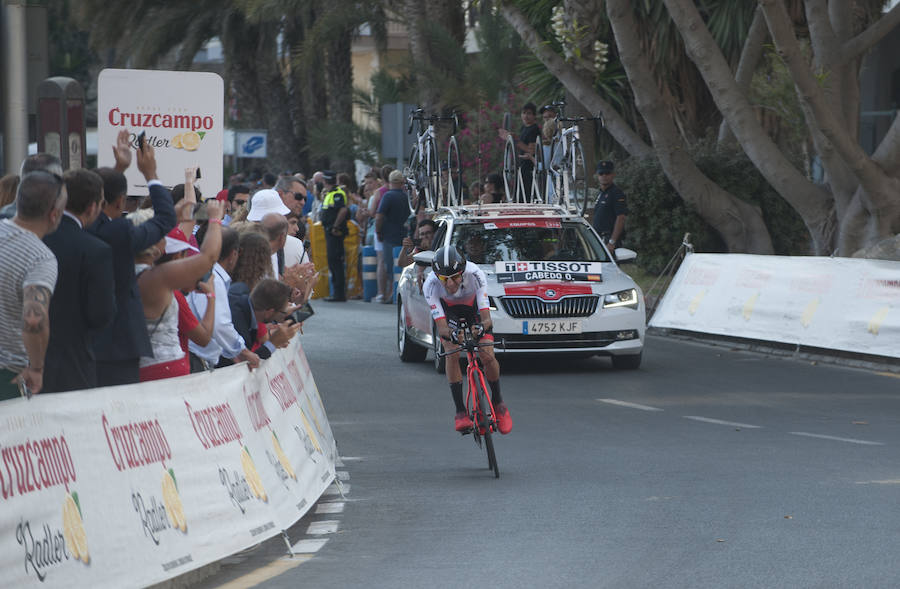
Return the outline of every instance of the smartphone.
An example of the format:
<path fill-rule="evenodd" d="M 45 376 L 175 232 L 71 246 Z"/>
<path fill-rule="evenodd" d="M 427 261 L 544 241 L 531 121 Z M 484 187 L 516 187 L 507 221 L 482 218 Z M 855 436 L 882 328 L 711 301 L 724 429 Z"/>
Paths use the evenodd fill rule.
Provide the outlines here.
<path fill-rule="evenodd" d="M 211 276 L 212 274 L 212 270 L 210 270 L 202 276 L 198 282 L 207 282 Z"/>
<path fill-rule="evenodd" d="M 201 171 L 199 167 L 198 167 L 196 171 L 196 175 L 195 177 L 196 179 L 200 179 L 201 177 Z"/>
<path fill-rule="evenodd" d="M 206 204 L 206 200 L 205 202 L 195 203 L 193 210 L 193 217 L 195 221 L 199 223 L 204 222 L 209 220 L 209 216 Z"/>
<path fill-rule="evenodd" d="M 17 382 L 20 393 L 21 396 L 27 398 L 25 399 L 30 399 L 32 396 L 32 394 L 26 383 L 24 379 L 20 377 Z"/>
<path fill-rule="evenodd" d="M 139 149 L 143 150 L 145 143 L 145 131 L 142 131 L 138 136 L 137 138 L 138 144 Z"/>

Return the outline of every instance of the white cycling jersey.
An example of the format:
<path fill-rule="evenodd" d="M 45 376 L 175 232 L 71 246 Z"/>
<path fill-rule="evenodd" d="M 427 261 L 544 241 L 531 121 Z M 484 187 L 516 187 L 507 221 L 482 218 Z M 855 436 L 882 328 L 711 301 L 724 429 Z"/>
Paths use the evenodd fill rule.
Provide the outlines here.
<path fill-rule="evenodd" d="M 443 282 L 439 279 L 437 274 L 433 272 L 427 277 L 423 285 L 423 294 L 430 307 L 432 316 L 435 320 L 446 318 L 448 314 L 453 318 L 469 315 L 474 312 L 477 321 L 478 312 L 490 308 L 486 288 L 486 277 L 483 271 L 471 261 L 467 261 L 463 274 L 462 282 L 456 293 L 451 294 L 447 291 Z"/>

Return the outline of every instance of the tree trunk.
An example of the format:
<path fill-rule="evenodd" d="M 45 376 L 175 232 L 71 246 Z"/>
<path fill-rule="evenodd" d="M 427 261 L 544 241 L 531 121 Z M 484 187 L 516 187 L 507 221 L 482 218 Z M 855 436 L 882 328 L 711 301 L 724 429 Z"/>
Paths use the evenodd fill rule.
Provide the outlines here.
<path fill-rule="evenodd" d="M 344 26 L 330 31 L 325 56 L 325 75 L 327 87 L 327 109 L 329 121 L 352 123 L 352 102 L 353 80 L 352 74 L 351 51 L 352 38 L 355 26 Z M 355 170 L 352 154 L 344 153 L 331 154 L 331 166 L 336 171 L 342 171 L 354 174 Z"/>
<path fill-rule="evenodd" d="M 735 77 L 736 84 L 745 94 L 749 92 L 755 71 L 763 53 L 764 43 L 768 34 L 764 17 L 762 16 L 761 11 L 757 8 L 743 47 Z M 719 130 L 717 141 L 719 145 L 735 143 L 735 136 L 728 126 L 727 121 L 723 118 Z"/>
<path fill-rule="evenodd" d="M 270 170 L 280 173 L 284 171 L 291 171 L 298 166 L 297 154 L 298 149 L 293 132 L 293 126 L 290 116 L 288 96 L 277 55 L 277 37 L 269 31 L 265 31 L 260 37 L 257 49 L 257 59 L 256 64 L 259 85 L 256 89 L 260 96 L 260 101 L 266 116 L 268 135 L 268 162 Z"/>
<path fill-rule="evenodd" d="M 629 0 L 607 0 L 607 13 L 615 35 L 621 61 L 625 69 L 635 97 L 635 102 L 645 121 L 651 134 L 657 155 L 665 173 L 684 200 L 694 206 L 702 218 L 720 233 L 730 251 L 769 254 L 773 252 L 772 242 L 759 209 L 723 190 L 700 171 L 687 153 L 657 88 L 650 65 L 633 33 L 635 25 Z"/>
<path fill-rule="evenodd" d="M 426 83 L 423 79 L 416 77 L 415 71 L 423 71 L 429 67 L 429 46 L 423 26 L 427 16 L 423 0 L 404 0 L 403 4 L 405 13 L 414 84 L 417 92 L 419 105 L 427 112 L 433 112 L 437 107 L 440 101 L 435 88 Z"/>
<path fill-rule="evenodd" d="M 716 103 L 747 155 L 766 179 L 791 205 L 801 216 L 812 236 L 814 251 L 819 254 L 832 252 L 833 226 L 833 199 L 830 193 L 806 179 L 786 158 L 758 122 L 754 109 L 734 80 L 730 69 L 691 0 L 663 0 L 685 42 L 686 51 L 701 73 Z"/>

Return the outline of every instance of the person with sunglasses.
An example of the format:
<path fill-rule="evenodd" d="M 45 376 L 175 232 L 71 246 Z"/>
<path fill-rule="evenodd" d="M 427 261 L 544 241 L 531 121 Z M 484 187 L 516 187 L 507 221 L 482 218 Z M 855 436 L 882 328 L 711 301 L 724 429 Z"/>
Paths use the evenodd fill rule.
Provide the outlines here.
<path fill-rule="evenodd" d="M 471 326 L 472 334 L 480 341 L 493 341 L 492 322 L 486 288 L 486 275 L 475 263 L 466 260 L 454 246 L 444 246 L 435 252 L 432 265 L 433 272 L 427 277 L 423 286 L 423 294 L 430 307 L 444 351 L 450 355 L 446 356 L 446 374 L 456 409 L 455 430 L 462 432 L 473 427 L 462 397 L 463 386 L 461 369 L 459 363 L 459 344 L 463 336 L 456 331 L 462 318 Z M 508 434 L 512 428 L 512 419 L 500 391 L 500 370 L 491 345 L 477 349 L 491 392 L 491 401 L 495 410 L 500 434 Z M 458 340 L 453 341 L 453 334 Z"/>
<path fill-rule="evenodd" d="M 625 223 L 628 212 L 625 193 L 614 183 L 615 173 L 613 161 L 604 160 L 597 163 L 596 171 L 599 183 L 600 191 L 594 207 L 592 225 L 611 253 L 620 245 L 625 233 Z"/>

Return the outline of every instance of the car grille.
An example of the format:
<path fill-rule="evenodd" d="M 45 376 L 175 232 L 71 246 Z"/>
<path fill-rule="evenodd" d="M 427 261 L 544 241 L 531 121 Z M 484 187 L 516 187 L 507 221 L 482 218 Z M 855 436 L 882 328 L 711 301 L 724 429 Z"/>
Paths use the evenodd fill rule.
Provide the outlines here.
<path fill-rule="evenodd" d="M 538 297 L 526 296 L 509 296 L 499 297 L 506 313 L 514 318 L 541 318 L 586 317 L 591 315 L 596 311 L 599 300 L 599 295 L 585 295 L 583 296 L 566 296 L 557 301 L 547 301 Z"/>
<path fill-rule="evenodd" d="M 504 334 L 496 337 L 504 342 L 501 350 L 519 351 L 530 350 L 549 350 L 553 348 L 592 348 L 605 347 L 620 340 L 621 332 L 610 331 L 592 332 L 579 334 L 551 335 L 536 335 Z M 636 331 L 630 331 L 628 339 L 637 339 L 638 335 Z"/>

